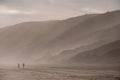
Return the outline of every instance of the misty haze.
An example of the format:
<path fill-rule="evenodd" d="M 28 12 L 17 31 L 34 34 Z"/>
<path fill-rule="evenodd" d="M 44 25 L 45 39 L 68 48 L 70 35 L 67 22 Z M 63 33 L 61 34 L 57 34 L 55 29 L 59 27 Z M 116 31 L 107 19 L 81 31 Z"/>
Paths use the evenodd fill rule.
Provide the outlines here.
<path fill-rule="evenodd" d="M 1 18 L 0 25 L 0 80 L 120 80 L 120 9 L 119 0 L 0 0 L 0 20 Z"/>

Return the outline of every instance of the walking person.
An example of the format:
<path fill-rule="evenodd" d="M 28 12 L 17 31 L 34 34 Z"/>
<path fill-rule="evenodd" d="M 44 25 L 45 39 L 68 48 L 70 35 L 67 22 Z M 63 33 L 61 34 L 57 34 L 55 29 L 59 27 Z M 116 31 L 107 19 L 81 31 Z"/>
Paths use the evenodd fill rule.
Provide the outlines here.
<path fill-rule="evenodd" d="M 22 64 L 24 70 L 25 67 L 25 63 Z"/>
<path fill-rule="evenodd" d="M 20 64 L 18 62 L 18 69 L 20 69 Z"/>

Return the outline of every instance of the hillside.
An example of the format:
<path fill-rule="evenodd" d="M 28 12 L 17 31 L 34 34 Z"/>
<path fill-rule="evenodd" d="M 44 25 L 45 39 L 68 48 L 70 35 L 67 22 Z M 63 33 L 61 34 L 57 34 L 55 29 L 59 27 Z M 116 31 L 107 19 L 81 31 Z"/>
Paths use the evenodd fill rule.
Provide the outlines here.
<path fill-rule="evenodd" d="M 118 41 L 117 41 L 107 44 L 104 45 L 95 49 L 90 50 L 80 53 L 76 55 L 70 59 L 72 62 L 83 63 L 83 62 L 86 63 L 105 63 L 108 64 L 106 63 L 111 64 L 113 65 L 114 64 L 119 64 L 120 62 L 119 58 L 120 60 L 120 52 L 119 54 L 120 50 L 120 40 Z"/>
<path fill-rule="evenodd" d="M 3 28 L 0 29 L 0 63 L 6 64 L 9 62 L 5 62 L 8 58 L 9 60 L 9 61 L 15 63 L 13 62 L 26 61 L 27 63 L 31 63 L 34 62 L 34 57 L 36 61 L 36 59 L 39 59 L 43 57 L 46 50 L 50 50 L 45 48 L 49 42 L 50 43 L 53 40 L 58 36 L 62 34 L 79 23 L 88 19 L 92 17 L 97 16 L 93 14 L 89 15 L 85 15 L 65 20 L 52 21 L 34 22 L 28 22 L 22 23 L 7 27 Z M 69 24 L 72 23 L 74 24 Z M 65 27 L 68 26 L 70 27 Z"/>
<path fill-rule="evenodd" d="M 29 64 L 40 64 L 47 63 L 51 64 L 60 62 L 60 65 L 62 61 L 69 62 L 75 62 L 79 64 L 79 58 L 81 61 L 81 59 L 86 61 L 86 58 L 84 59 L 81 58 L 81 54 L 84 53 L 92 56 L 92 51 L 96 50 L 95 54 L 100 55 L 98 54 L 103 54 L 103 53 L 99 47 L 103 47 L 104 49 L 104 45 L 108 44 L 108 45 L 119 40 L 120 40 L 120 11 L 118 10 L 119 11 L 106 12 L 108 13 L 100 14 L 90 14 L 72 18 L 64 20 L 49 21 L 37 22 L 27 22 L 18 24 L 0 29 L 0 63 L 3 64 L 8 64 L 8 63 L 12 64 L 23 61 Z M 113 51 L 117 51 L 115 49 L 112 51 L 108 49 L 105 48 L 106 51 L 107 49 L 112 56 Z M 97 49 L 101 51 L 101 53 L 97 53 Z M 119 45 L 118 47 L 114 47 L 119 50 Z M 102 57 L 98 58 L 101 59 Z M 108 53 L 104 54 L 107 55 L 107 54 Z M 10 61 L 5 61 L 8 60 Z"/>

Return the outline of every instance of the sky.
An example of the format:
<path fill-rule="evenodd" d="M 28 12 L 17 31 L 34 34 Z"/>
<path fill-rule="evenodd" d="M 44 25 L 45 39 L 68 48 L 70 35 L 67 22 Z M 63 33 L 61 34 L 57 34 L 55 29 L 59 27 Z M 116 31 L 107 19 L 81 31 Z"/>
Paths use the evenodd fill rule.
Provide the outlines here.
<path fill-rule="evenodd" d="M 0 27 L 8 26 L 19 23 L 29 21 L 37 21 L 54 20 L 59 20 L 81 15 L 95 13 L 103 13 L 109 11 L 120 10 L 120 0 L 0 0 L 0 19 L 1 19 L 0 23 Z"/>

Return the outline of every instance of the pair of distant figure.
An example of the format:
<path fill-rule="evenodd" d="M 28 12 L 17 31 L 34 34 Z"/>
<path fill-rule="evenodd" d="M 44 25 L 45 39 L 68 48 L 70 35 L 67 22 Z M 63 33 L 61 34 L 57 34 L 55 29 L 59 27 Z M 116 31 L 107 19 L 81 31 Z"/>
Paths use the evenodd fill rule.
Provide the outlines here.
<path fill-rule="evenodd" d="M 25 64 L 23 62 L 22 66 L 23 70 L 25 68 Z M 22 68 L 20 67 L 20 63 L 18 63 L 18 69 Z"/>

